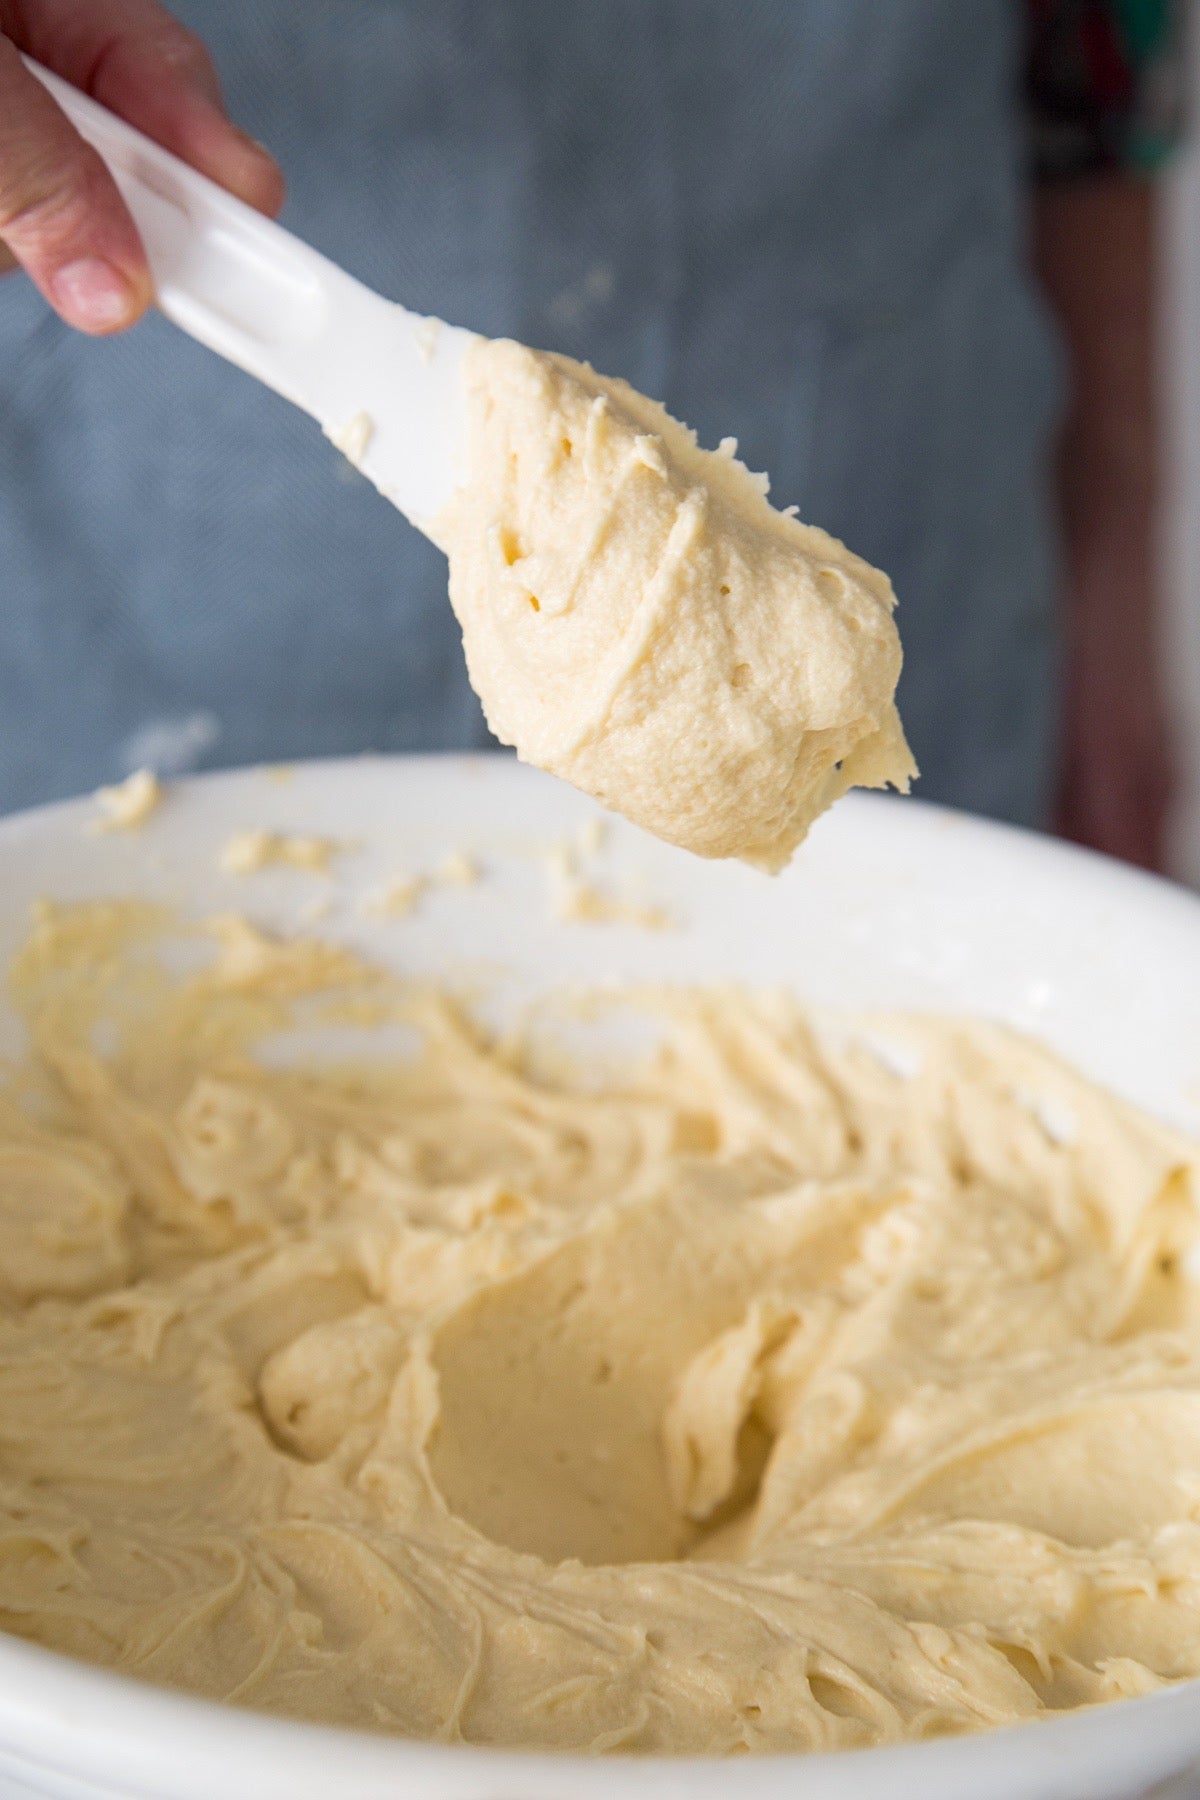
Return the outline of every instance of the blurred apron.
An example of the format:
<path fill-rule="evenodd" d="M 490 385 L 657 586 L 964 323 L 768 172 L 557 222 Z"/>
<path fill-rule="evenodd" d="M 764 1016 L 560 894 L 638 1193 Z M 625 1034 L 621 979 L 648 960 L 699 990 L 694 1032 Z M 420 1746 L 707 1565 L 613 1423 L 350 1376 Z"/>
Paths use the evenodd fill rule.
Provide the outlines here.
<path fill-rule="evenodd" d="M 212 46 L 234 116 L 278 154 L 291 185 L 284 223 L 373 286 L 415 309 L 584 358 L 663 400 L 710 444 L 732 432 L 751 467 L 770 471 L 774 501 L 831 530 L 894 577 L 906 656 L 900 701 L 928 797 L 1033 824 L 1044 818 L 1054 762 L 1055 588 L 1046 463 L 1058 362 L 1022 263 L 1024 185 L 1016 99 L 1018 10 L 1011 0 L 419 0 L 182 0 L 176 9 Z M 342 752 L 477 747 L 490 741 L 465 675 L 441 557 L 329 447 L 309 420 L 154 317 L 120 340 L 91 342 L 65 329 L 22 278 L 0 284 L 0 809 L 90 788 L 148 761 L 163 771 Z"/>

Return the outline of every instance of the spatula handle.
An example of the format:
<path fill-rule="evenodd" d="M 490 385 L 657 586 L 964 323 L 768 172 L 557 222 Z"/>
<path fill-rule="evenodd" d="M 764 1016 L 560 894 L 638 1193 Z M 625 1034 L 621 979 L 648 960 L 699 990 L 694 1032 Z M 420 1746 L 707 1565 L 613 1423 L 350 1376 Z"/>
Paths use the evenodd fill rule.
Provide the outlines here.
<path fill-rule="evenodd" d="M 141 234 L 161 311 L 186 332 L 275 387 L 288 378 L 273 350 L 281 345 L 310 343 L 319 338 L 325 322 L 327 270 L 342 274 L 283 230 L 32 59 L 24 60 L 80 132 L 99 152 L 112 173 Z M 303 397 L 291 391 L 286 396 L 303 404 Z"/>
<path fill-rule="evenodd" d="M 185 332 L 313 415 L 336 438 L 354 421 L 360 422 L 358 463 L 387 496 L 422 527 L 441 508 L 461 478 L 463 423 L 460 363 L 473 334 L 416 315 L 377 294 L 280 226 L 261 215 L 38 63 L 25 57 L 26 64 L 109 167 L 142 235 L 160 310 Z"/>

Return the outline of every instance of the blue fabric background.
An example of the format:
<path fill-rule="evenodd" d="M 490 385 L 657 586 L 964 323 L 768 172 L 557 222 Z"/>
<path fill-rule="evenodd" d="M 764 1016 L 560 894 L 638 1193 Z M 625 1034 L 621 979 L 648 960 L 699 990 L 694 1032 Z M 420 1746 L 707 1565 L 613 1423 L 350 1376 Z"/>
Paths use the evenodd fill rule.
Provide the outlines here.
<path fill-rule="evenodd" d="M 1004 0 L 535 0 L 182 0 L 178 10 L 212 44 L 235 116 L 279 154 L 291 184 L 285 223 L 368 282 L 416 309 L 586 358 L 661 398 L 709 443 L 733 432 L 751 466 L 771 471 L 773 492 L 893 574 L 907 659 L 900 702 L 930 797 L 1034 824 L 1044 815 L 1053 754 L 1054 584 L 1045 459 L 1057 388 L 1056 354 L 1025 274 L 1014 7 Z M 21 279 L 0 284 L 0 809 L 89 788 L 147 759 L 173 769 L 366 749 L 468 747 L 489 741 L 464 671 L 440 556 L 331 450 L 308 420 L 153 317 L 122 339 L 95 343 L 68 332 Z"/>

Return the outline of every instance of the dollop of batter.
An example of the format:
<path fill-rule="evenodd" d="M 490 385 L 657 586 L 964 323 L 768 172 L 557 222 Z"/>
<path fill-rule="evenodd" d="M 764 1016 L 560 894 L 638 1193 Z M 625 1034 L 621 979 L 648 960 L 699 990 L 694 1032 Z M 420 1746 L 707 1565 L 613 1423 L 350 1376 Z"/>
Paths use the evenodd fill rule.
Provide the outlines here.
<path fill-rule="evenodd" d="M 432 530 L 450 558 L 450 597 L 462 628 L 469 673 L 493 732 L 527 761 L 552 772 L 670 842 L 709 857 L 740 857 L 773 871 L 783 866 L 816 817 L 852 785 L 906 788 L 916 771 L 893 701 L 902 658 L 889 580 L 830 536 L 770 506 L 766 481 L 737 462 L 732 440 L 710 453 L 660 406 L 623 382 L 598 376 L 587 366 L 503 340 L 481 341 L 468 353 L 470 476 Z"/>
<path fill-rule="evenodd" d="M 153 915 L 95 906 L 43 910 L 14 978 L 37 1053 L 0 1102 L 0 1620 L 8 1631 L 161 1682 L 305 1718 L 483 1744 L 708 1753 L 860 1746 L 982 1728 L 1142 1691 L 1200 1673 L 1200 1320 L 1182 1261 L 1195 1237 L 1196 1148 L 1003 1031 L 951 1020 L 812 1021 L 783 996 L 677 990 L 637 1000 L 662 1035 L 637 1061 L 608 1038 L 567 1062 L 549 1016 L 497 1041 L 446 996 L 402 990 L 330 945 L 271 941 L 234 916 L 215 921 L 216 959 L 183 977 L 163 972 Z M 278 1033 L 319 1023 L 391 1031 L 392 1047 L 338 1068 L 299 1065 Z"/>
<path fill-rule="evenodd" d="M 90 828 L 97 833 L 137 830 L 156 812 L 163 799 L 163 788 L 152 770 L 144 768 L 134 772 L 124 781 L 113 786 L 102 787 L 94 794 L 101 812 Z"/>

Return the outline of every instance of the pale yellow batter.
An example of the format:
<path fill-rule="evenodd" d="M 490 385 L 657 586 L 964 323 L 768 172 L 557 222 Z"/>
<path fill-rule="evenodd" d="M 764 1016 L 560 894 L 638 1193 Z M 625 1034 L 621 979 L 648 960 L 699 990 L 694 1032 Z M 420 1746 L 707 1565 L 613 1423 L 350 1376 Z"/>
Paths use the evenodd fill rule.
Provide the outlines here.
<path fill-rule="evenodd" d="M 469 1742 L 605 1750 L 733 1752 L 862 1745 L 984 1727 L 1152 1688 L 1200 1672 L 1200 1324 L 1180 1262 L 1194 1237 L 1195 1147 L 1092 1088 L 1034 1047 L 983 1025 L 898 1020 L 816 1029 L 785 998 L 716 991 L 659 996 L 662 1046 L 636 1067 L 609 1037 L 573 1078 L 546 1033 L 494 1043 L 445 997 L 398 992 L 332 947 L 271 943 L 233 916 L 215 922 L 216 960 L 175 987 L 154 960 L 153 916 L 95 907 L 43 912 L 15 980 L 39 1053 L 0 1103 L 0 1621 L 7 1630 L 161 1682 L 305 1717 Z M 366 1029 L 370 1058 L 360 1070 L 305 1072 L 274 1036 L 293 1019 Z M 386 1063 L 371 1031 L 400 1018 L 413 1038 Z"/>
<path fill-rule="evenodd" d="M 773 871 L 785 863 L 815 817 L 852 785 L 906 787 L 916 771 L 893 703 L 901 659 L 889 580 L 824 533 L 770 507 L 766 481 L 737 462 L 732 440 L 710 453 L 656 402 L 577 363 L 502 340 L 479 342 L 469 354 L 470 476 L 432 530 L 450 557 L 450 596 L 463 631 L 469 673 L 493 731 L 525 760 L 555 773 L 661 837 L 708 857 L 741 857 Z"/>
<path fill-rule="evenodd" d="M 98 789 L 95 796 L 100 809 L 99 817 L 92 822 L 91 829 L 96 833 L 137 830 L 156 812 L 163 798 L 163 790 L 155 774 L 150 769 L 139 769 L 118 785 Z"/>

